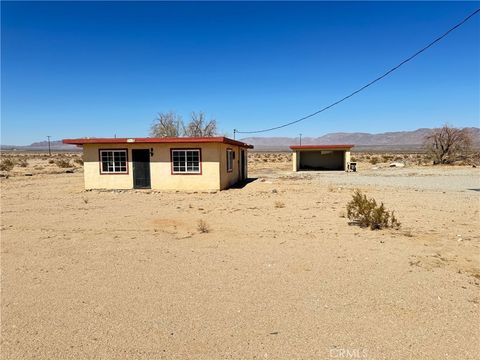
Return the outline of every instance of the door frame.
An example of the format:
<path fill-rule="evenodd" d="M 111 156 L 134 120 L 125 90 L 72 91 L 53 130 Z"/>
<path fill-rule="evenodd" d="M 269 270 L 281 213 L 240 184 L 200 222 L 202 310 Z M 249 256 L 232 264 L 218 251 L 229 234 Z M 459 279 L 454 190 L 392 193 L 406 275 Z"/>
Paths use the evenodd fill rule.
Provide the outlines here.
<path fill-rule="evenodd" d="M 151 165 L 150 167 L 151 161 L 151 150 L 149 149 L 142 148 L 140 149 L 132 149 L 132 172 L 133 188 L 136 189 L 151 189 Z M 135 159 L 134 152 L 137 152 L 135 151 L 143 152 L 147 152 L 148 156 L 148 167 L 147 165 L 148 173 L 148 186 L 136 186 L 135 179 Z"/>
<path fill-rule="evenodd" d="M 240 149 L 240 167 L 239 165 L 240 172 L 239 170 L 240 176 L 240 181 L 246 180 L 247 164 L 246 165 L 247 160 L 246 157 L 246 153 L 245 149 Z"/>

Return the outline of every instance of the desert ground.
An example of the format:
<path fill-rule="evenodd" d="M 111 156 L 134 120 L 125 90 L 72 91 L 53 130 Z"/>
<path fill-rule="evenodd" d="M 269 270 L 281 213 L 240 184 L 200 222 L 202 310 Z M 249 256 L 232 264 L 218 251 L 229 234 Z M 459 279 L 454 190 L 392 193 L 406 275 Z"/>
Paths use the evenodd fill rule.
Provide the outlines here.
<path fill-rule="evenodd" d="M 363 156 L 357 173 L 331 172 L 292 172 L 288 154 L 251 154 L 249 160 L 250 181 L 245 186 L 215 193 L 136 191 L 84 191 L 80 154 L 41 154 L 3 155 L 18 162 L 1 181 L 1 359 L 441 359 L 478 359 L 480 320 L 480 240 L 479 230 L 480 170 L 469 166 L 425 166 L 415 154 L 404 157 L 406 167 L 392 169 L 381 155 L 374 164 Z M 386 205 L 400 219 L 401 228 L 374 231 L 349 225 L 344 209 L 356 187 Z M 207 232 L 199 232 L 198 221 L 206 222 Z"/>

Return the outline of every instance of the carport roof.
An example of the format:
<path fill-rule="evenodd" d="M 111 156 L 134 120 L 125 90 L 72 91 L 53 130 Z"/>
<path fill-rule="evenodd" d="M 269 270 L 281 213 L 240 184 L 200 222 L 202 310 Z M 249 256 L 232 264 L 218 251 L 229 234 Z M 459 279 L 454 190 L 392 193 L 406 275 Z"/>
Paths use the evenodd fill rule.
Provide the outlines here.
<path fill-rule="evenodd" d="M 355 145 L 351 144 L 345 144 L 325 145 L 321 145 L 317 144 L 315 145 L 294 145 L 290 146 L 290 149 L 295 150 L 329 150 L 336 149 L 340 150 L 345 149 L 350 149 Z"/>

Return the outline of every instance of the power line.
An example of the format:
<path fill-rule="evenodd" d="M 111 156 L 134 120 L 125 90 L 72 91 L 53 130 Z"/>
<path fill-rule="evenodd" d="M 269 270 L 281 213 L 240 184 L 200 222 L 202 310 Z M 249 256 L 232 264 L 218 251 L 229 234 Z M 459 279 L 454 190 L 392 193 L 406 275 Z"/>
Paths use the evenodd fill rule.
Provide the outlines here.
<path fill-rule="evenodd" d="M 307 119 L 312 117 L 329 109 L 339 104 L 369 87 L 387 76 L 425 51 L 444 38 L 452 32 L 461 26 L 478 13 L 480 12 L 480 7 L 456 25 L 421 49 L 394 67 L 389 70 L 379 77 L 375 79 L 358 89 L 348 95 L 321 109 L 315 112 L 296 120 L 286 123 L 282 125 L 265 129 L 253 131 L 241 131 L 234 129 L 234 137 L 236 133 L 245 134 L 249 134 L 266 132 L 275 130 L 289 126 Z"/>

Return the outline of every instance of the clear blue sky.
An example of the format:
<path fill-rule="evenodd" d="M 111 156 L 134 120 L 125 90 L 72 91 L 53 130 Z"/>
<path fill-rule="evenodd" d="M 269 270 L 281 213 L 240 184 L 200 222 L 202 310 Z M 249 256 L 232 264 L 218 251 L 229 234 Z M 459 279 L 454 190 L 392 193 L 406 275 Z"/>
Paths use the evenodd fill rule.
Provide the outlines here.
<path fill-rule="evenodd" d="M 270 3 L 48 2 L 1 2 L 2 69 L 1 90 L 2 144 L 27 144 L 50 135 L 55 139 L 78 137 L 146 136 L 157 112 L 173 110 L 187 118 L 192 110 L 203 111 L 217 119 L 221 132 L 232 134 L 232 128 L 248 130 L 272 126 L 293 120 L 327 105 L 376 77 L 448 29 L 478 7 L 478 2 L 404 2 Z M 462 126 L 479 126 L 480 32 L 480 16 L 477 16 L 446 39 L 389 77 L 357 96 L 326 112 L 304 122 L 263 136 L 317 136 L 329 132 L 381 132 L 439 126 L 445 123 Z"/>

